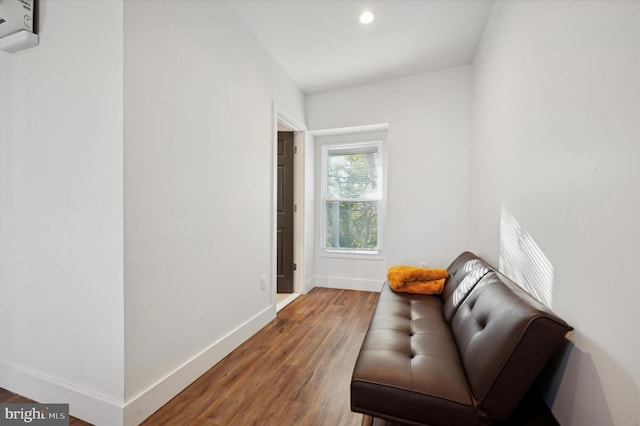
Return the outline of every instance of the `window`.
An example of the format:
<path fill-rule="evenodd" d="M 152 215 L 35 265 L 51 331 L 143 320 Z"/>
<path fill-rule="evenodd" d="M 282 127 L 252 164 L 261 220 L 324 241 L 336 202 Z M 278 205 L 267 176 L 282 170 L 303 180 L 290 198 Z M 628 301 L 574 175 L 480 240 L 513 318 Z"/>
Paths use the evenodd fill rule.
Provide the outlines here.
<path fill-rule="evenodd" d="M 383 160 L 383 138 L 364 138 L 360 134 L 360 138 L 352 136 L 341 141 L 336 141 L 336 137 L 330 138 L 331 142 L 321 140 L 321 239 L 322 248 L 325 254 L 381 255 L 384 197 Z"/>

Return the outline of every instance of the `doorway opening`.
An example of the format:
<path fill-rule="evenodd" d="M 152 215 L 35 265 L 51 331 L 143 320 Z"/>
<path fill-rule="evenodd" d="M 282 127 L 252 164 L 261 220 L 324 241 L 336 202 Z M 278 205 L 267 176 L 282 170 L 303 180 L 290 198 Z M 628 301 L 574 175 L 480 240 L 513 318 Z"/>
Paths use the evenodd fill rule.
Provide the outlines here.
<path fill-rule="evenodd" d="M 302 191 L 304 178 L 303 167 L 304 126 L 298 125 L 285 114 L 274 107 L 276 130 L 274 137 L 274 167 L 276 167 L 274 198 L 275 203 L 274 238 L 273 244 L 275 269 L 273 278 L 276 283 L 273 289 L 272 300 L 276 307 L 276 312 L 281 310 L 304 292 L 302 283 L 304 278 L 303 230 Z"/>
<path fill-rule="evenodd" d="M 276 205 L 277 223 L 277 251 L 276 255 L 277 263 L 276 270 L 277 312 L 293 300 L 294 290 L 294 273 L 297 268 L 294 258 L 294 216 L 296 208 L 294 201 L 294 132 L 290 130 L 283 123 L 278 122 L 277 143 L 277 201 Z"/>

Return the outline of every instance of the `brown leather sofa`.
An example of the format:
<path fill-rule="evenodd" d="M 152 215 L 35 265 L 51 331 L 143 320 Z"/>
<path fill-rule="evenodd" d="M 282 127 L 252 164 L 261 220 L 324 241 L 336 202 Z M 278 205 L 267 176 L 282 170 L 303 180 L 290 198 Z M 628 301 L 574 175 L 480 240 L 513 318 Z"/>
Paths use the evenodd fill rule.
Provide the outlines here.
<path fill-rule="evenodd" d="M 526 292 L 473 253 L 464 252 L 448 267 L 449 277 L 440 296 L 395 293 L 386 282 L 355 365 L 351 383 L 351 410 L 373 417 L 402 424 L 435 426 L 482 425 L 494 423 L 509 416 L 552 355 L 572 328 Z"/>

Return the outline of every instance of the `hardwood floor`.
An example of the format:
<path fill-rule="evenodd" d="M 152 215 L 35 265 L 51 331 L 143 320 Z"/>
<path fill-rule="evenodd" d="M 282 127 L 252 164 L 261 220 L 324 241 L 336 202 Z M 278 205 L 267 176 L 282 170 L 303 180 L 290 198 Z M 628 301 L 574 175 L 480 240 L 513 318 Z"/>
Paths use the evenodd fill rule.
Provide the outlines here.
<path fill-rule="evenodd" d="M 142 424 L 146 426 L 161 425 L 259 425 L 360 426 L 363 415 L 352 413 L 349 406 L 349 385 L 353 367 L 379 294 L 374 293 L 320 288 L 316 288 L 309 293 L 301 296 L 277 314 L 275 319 L 152 415 Z M 7 401 L 9 392 L 5 391 L 0 394 L 0 402 L 30 402 L 23 400 Z M 87 425 L 79 420 L 72 425 Z"/>
<path fill-rule="evenodd" d="M 316 288 L 306 295 L 301 296 L 277 314 L 277 318 L 193 383 L 144 422 L 145 426 L 162 424 L 207 425 L 360 425 L 363 416 L 351 412 L 349 406 L 349 387 L 352 370 L 379 293 Z"/>

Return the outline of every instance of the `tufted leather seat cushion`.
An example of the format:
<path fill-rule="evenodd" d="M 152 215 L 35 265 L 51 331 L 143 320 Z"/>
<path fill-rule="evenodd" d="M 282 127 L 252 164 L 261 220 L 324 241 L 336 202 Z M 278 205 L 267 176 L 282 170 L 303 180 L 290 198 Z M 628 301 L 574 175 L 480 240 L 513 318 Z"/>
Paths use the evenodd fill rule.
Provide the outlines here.
<path fill-rule="evenodd" d="M 442 301 L 439 297 L 395 293 L 385 284 L 360 353 L 353 375 L 351 388 L 352 410 L 397 421 L 449 425 L 458 423 L 474 425 L 476 413 L 473 397 L 468 387 L 462 362 L 449 327 L 442 314 Z"/>

